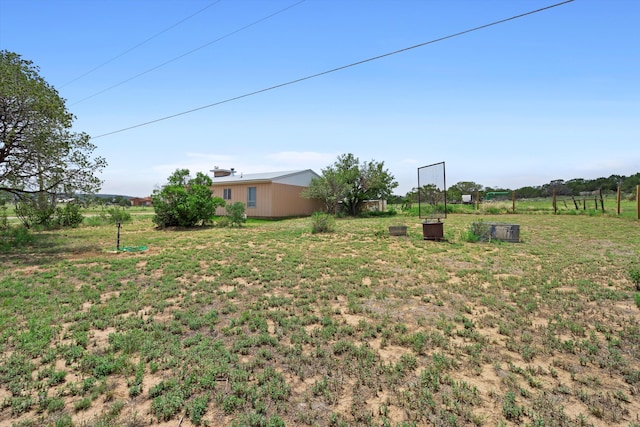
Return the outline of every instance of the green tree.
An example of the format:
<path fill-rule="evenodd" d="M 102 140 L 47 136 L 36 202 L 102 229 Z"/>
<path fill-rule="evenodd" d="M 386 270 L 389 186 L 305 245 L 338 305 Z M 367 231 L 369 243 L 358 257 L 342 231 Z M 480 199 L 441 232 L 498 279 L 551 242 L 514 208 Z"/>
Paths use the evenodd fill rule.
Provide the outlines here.
<path fill-rule="evenodd" d="M 310 185 L 303 195 L 310 198 L 317 198 L 323 201 L 328 213 L 335 213 L 338 204 L 342 201 L 348 214 L 354 216 L 359 214 L 365 200 L 386 199 L 391 197 L 393 189 L 399 186 L 393 176 L 384 167 L 384 162 L 369 161 L 361 163 L 352 153 L 340 155 L 335 163 L 322 171 L 322 176 L 313 179 Z"/>
<path fill-rule="evenodd" d="M 96 148 L 86 133 L 76 133 L 71 131 L 74 116 L 66 110 L 65 100 L 39 74 L 39 69 L 29 61 L 22 59 L 18 54 L 2 50 L 0 54 L 0 190 L 10 193 L 22 204 L 22 211 L 28 213 L 27 225 L 48 223 L 54 214 L 58 196 L 62 194 L 95 193 L 100 189 L 102 182 L 94 175 L 106 167 L 106 161 L 100 157 L 91 158 L 91 154 Z"/>
<path fill-rule="evenodd" d="M 348 191 L 348 185 L 334 168 L 330 167 L 322 171 L 322 176 L 318 178 L 313 178 L 309 186 L 302 193 L 304 197 L 317 199 L 323 201 L 325 212 L 336 215 L 339 204 L 345 197 Z"/>
<path fill-rule="evenodd" d="M 449 187 L 447 191 L 447 199 L 454 201 L 462 201 L 462 195 L 471 195 L 474 199 L 476 196 L 476 194 L 483 191 L 483 186 L 474 182 L 470 181 L 461 181 Z"/>
<path fill-rule="evenodd" d="M 176 226 L 189 227 L 206 224 L 215 214 L 217 208 L 226 204 L 221 197 L 213 197 L 211 188 L 212 182 L 211 178 L 199 171 L 195 178 L 191 178 L 189 170 L 185 169 L 177 169 L 168 179 L 168 184 L 161 188 L 154 191 L 152 195 L 153 205 L 155 213 L 153 222 L 160 227 Z"/>
<path fill-rule="evenodd" d="M 565 182 L 565 184 L 571 191 L 573 195 L 577 195 L 584 191 L 590 191 L 592 190 L 587 190 L 587 186 L 588 184 L 584 179 L 580 178 L 576 178 Z"/>
<path fill-rule="evenodd" d="M 544 196 L 543 190 L 539 187 L 526 186 L 515 190 L 515 197 L 520 199 L 521 198 L 527 199 L 530 198 L 536 198 Z"/>
<path fill-rule="evenodd" d="M 542 191 L 544 195 L 550 196 L 554 194 L 559 195 L 571 195 L 572 191 L 570 187 L 565 184 L 564 180 L 560 179 L 550 181 L 550 183 L 542 185 Z"/>
<path fill-rule="evenodd" d="M 640 173 L 636 173 L 636 174 L 630 176 L 624 179 L 622 186 L 622 191 L 626 193 L 635 193 L 636 190 L 638 185 L 640 185 Z"/>

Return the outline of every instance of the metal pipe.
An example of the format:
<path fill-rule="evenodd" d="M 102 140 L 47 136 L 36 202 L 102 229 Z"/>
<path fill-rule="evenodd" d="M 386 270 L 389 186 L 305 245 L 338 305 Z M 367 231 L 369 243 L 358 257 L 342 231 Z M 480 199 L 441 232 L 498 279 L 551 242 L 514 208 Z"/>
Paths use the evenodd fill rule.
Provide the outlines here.
<path fill-rule="evenodd" d="M 117 224 L 117 251 L 121 250 L 120 249 L 120 234 L 121 224 L 119 221 Z"/>

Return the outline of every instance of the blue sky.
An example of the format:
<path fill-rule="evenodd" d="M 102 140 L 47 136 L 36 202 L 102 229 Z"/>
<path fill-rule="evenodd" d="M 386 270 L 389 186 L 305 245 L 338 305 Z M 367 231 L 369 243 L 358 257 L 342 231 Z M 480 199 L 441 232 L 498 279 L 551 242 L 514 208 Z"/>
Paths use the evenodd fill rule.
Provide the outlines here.
<path fill-rule="evenodd" d="M 541 185 L 551 180 L 635 174 L 640 166 L 640 0 L 576 0 L 562 6 L 291 85 L 93 140 L 110 165 L 100 176 L 104 181 L 102 193 L 147 196 L 178 167 L 206 173 L 215 166 L 233 168 L 245 174 L 310 168 L 319 173 L 342 153 L 354 153 L 361 161 L 380 160 L 399 182 L 395 194 L 404 194 L 417 184 L 417 167 L 446 161 L 447 185 L 470 180 L 486 186 L 514 188 Z M 521 0 L 165 0 L 0 0 L 0 48 L 18 53 L 40 67 L 40 73 L 67 101 L 68 108 L 77 118 L 73 127 L 94 137 L 239 96 L 552 5 L 555 1 Z"/>

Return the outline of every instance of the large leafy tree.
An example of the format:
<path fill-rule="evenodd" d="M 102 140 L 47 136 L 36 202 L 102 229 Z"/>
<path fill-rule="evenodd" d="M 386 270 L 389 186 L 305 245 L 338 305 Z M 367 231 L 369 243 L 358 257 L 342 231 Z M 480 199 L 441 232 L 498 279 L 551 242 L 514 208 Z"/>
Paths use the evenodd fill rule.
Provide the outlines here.
<path fill-rule="evenodd" d="M 339 202 L 343 203 L 348 214 L 354 216 L 359 214 L 365 201 L 369 200 L 384 199 L 391 197 L 393 189 L 399 186 L 392 175 L 384 167 L 384 162 L 369 161 L 361 163 L 357 157 L 350 153 L 340 155 L 334 164 L 322 170 L 322 177 L 314 178 L 304 193 L 306 197 L 319 199 L 323 201 L 328 213 L 335 213 Z"/>
<path fill-rule="evenodd" d="M 327 213 L 332 214 L 336 213 L 340 202 L 344 199 L 348 189 L 348 185 L 334 168 L 330 167 L 322 170 L 322 176 L 318 178 L 313 178 L 309 186 L 303 192 L 304 197 L 321 200 Z"/>
<path fill-rule="evenodd" d="M 447 200 L 460 201 L 462 200 L 462 195 L 471 195 L 475 198 L 476 194 L 483 191 L 483 186 L 472 181 L 461 181 L 449 187 L 447 191 Z"/>
<path fill-rule="evenodd" d="M 176 226 L 189 227 L 206 224 L 215 214 L 216 209 L 226 203 L 219 197 L 213 197 L 212 187 L 212 179 L 199 171 L 193 179 L 188 169 L 177 169 L 168 179 L 168 184 L 161 188 L 154 191 L 152 197 L 155 214 L 153 222 L 160 227 Z"/>
<path fill-rule="evenodd" d="M 85 193 L 96 193 L 103 183 L 95 176 L 107 165 L 105 159 L 98 157 L 92 158 L 91 154 L 96 148 L 86 133 L 72 132 L 73 115 L 67 111 L 65 103 L 56 90 L 39 75 L 39 69 L 29 61 L 22 59 L 18 54 L 2 50 L 0 54 L 0 190 L 11 194 L 25 207 L 38 213 L 36 222 L 45 222 L 53 215 L 57 197 L 62 194 Z"/>
<path fill-rule="evenodd" d="M 515 190 L 515 198 L 532 198 L 543 197 L 544 195 L 543 191 L 540 186 L 532 187 L 534 186 L 526 186 Z"/>

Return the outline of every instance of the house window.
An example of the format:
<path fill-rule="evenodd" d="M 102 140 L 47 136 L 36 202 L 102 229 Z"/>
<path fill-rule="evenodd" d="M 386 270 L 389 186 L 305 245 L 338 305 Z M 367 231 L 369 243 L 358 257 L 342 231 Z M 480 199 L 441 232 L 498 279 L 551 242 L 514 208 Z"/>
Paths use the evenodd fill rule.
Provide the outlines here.
<path fill-rule="evenodd" d="M 231 200 L 231 188 L 224 188 L 223 191 L 223 199 L 226 200 Z"/>
<path fill-rule="evenodd" d="M 248 187 L 247 192 L 247 207 L 256 207 L 256 187 Z"/>

